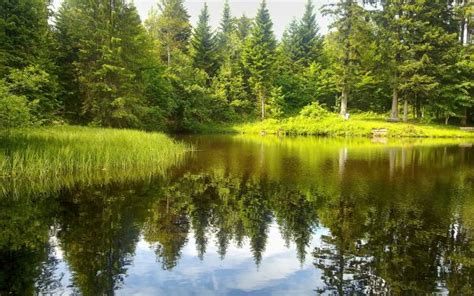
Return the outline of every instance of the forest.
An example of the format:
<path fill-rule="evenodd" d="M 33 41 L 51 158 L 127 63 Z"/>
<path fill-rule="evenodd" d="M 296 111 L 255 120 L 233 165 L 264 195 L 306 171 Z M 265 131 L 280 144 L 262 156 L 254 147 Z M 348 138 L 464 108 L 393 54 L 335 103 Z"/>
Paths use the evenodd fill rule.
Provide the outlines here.
<path fill-rule="evenodd" d="M 67 124 L 166 131 L 196 131 L 206 125 L 288 118 L 294 116 L 314 116 L 327 112 L 344 115 L 369 112 L 383 115 L 390 121 L 407 121 L 462 125 L 468 125 L 474 118 L 474 51 L 472 38 L 474 3 L 469 0 L 363 0 L 336 0 L 317 11 L 312 1 L 307 1 L 304 15 L 290 23 L 279 41 L 272 30 L 272 19 L 265 0 L 261 3 L 255 18 L 234 17 L 226 0 L 218 29 L 211 28 L 208 7 L 204 4 L 197 23 L 193 28 L 183 0 L 158 0 L 146 19 L 142 21 L 132 0 L 64 0 L 59 8 L 53 10 L 51 0 L 3 0 L 0 10 L 0 128 L 57 124 Z M 332 20 L 329 33 L 322 35 L 318 23 L 318 14 L 330 16 Z"/>

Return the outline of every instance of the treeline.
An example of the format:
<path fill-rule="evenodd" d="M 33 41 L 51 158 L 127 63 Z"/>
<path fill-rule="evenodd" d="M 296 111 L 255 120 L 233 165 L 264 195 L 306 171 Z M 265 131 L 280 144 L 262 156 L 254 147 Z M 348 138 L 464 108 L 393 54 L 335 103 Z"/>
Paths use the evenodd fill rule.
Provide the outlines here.
<path fill-rule="evenodd" d="M 336 0 L 323 8 L 322 13 L 332 17 L 331 31 L 324 36 L 320 34 L 313 2 L 308 0 L 303 18 L 291 22 L 280 41 L 276 39 L 266 1 L 262 2 L 255 18 L 233 17 L 229 3 L 225 2 L 219 29 L 210 28 L 208 8 L 204 5 L 196 27 L 192 27 L 183 0 L 159 0 L 155 8 L 142 23 L 132 0 L 65 0 L 57 11 L 52 11 L 50 0 L 7 0 L 0 7 L 0 128 L 57 122 L 102 126 L 159 130 L 193 130 L 210 123 L 286 117 L 296 114 L 304 107 L 315 102 L 329 110 L 340 112 L 370 111 L 389 114 L 393 120 L 415 118 L 419 120 L 449 122 L 449 118 L 457 118 L 458 123 L 465 124 L 474 117 L 474 50 L 471 42 L 474 2 L 469 0 L 412 1 L 406 0 Z"/>

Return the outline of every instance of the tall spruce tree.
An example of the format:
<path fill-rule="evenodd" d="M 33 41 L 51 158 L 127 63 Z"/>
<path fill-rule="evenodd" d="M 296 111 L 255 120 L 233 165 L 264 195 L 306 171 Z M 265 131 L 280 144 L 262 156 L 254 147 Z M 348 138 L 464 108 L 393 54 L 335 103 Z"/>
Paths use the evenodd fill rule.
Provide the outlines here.
<path fill-rule="evenodd" d="M 191 44 L 192 49 L 191 54 L 193 61 L 193 65 L 197 68 L 204 70 L 210 78 L 213 77 L 217 69 L 217 46 L 215 34 L 213 33 L 209 24 L 209 18 L 208 7 L 206 3 L 201 11 L 197 25 L 193 33 Z"/>
<path fill-rule="evenodd" d="M 244 15 L 237 19 L 237 31 L 238 35 L 241 40 L 245 40 L 249 35 L 253 24 L 252 23 L 252 19 L 248 18 L 244 13 Z"/>
<path fill-rule="evenodd" d="M 145 64 L 149 61 L 151 46 L 134 5 L 125 0 L 117 0 L 113 1 L 103 0 L 94 2 L 83 0 L 69 0 L 64 2 L 59 14 L 57 23 L 60 47 L 70 50 L 58 59 L 64 62 L 61 66 L 66 74 L 63 79 L 71 79 L 73 83 L 64 81 L 63 85 L 68 85 L 73 97 L 78 101 L 73 107 L 80 106 L 81 110 L 73 110 L 80 113 L 83 122 L 106 126 L 123 127 L 141 127 L 140 118 L 143 114 L 144 98 L 143 71 Z"/>
<path fill-rule="evenodd" d="M 411 5 L 404 5 L 404 19 L 409 25 L 404 28 L 404 44 L 406 48 L 405 52 L 406 56 L 400 69 L 400 76 L 402 81 L 400 88 L 403 93 L 413 104 L 415 116 L 419 119 L 423 116 L 425 103 L 436 104 L 440 93 L 443 73 L 449 70 L 450 65 L 455 63 L 454 57 L 452 53 L 453 47 L 456 43 L 457 33 L 457 25 L 451 20 L 452 8 L 447 1 L 431 1 L 423 0 Z M 407 116 L 407 109 L 405 106 L 404 116 L 405 120 Z"/>
<path fill-rule="evenodd" d="M 261 120 L 265 119 L 265 110 L 266 100 L 270 95 L 273 86 L 273 82 L 276 42 L 273 32 L 273 26 L 265 0 L 263 0 L 257 13 L 251 33 L 247 40 L 244 48 L 242 57 L 244 66 L 249 74 L 249 81 L 253 94 L 259 99 L 261 114 Z"/>
<path fill-rule="evenodd" d="M 224 7 L 221 20 L 219 29 L 220 29 L 218 37 L 220 43 L 224 43 L 225 44 L 227 38 L 235 29 L 235 22 L 231 15 L 230 6 L 228 0 L 224 1 Z"/>
<path fill-rule="evenodd" d="M 410 25 L 406 20 L 406 16 L 404 12 L 404 5 L 402 1 L 398 0 L 382 0 L 381 3 L 382 7 L 382 11 L 376 15 L 376 19 L 378 26 L 378 33 L 380 37 L 378 45 L 383 57 L 383 68 L 386 73 L 388 81 L 392 90 L 391 119 L 393 121 L 399 121 L 399 107 L 401 76 L 400 78 L 401 67 L 406 56 L 406 49 L 404 45 L 404 28 Z"/>
<path fill-rule="evenodd" d="M 49 31 L 48 20 L 48 9 L 49 1 L 43 0 L 26 0 L 22 1 L 6 0 L 0 6 L 0 75 L 5 75 L 12 69 L 19 69 L 31 65 L 40 63 L 40 61 L 46 54 Z"/>
<path fill-rule="evenodd" d="M 228 0 L 224 1 L 224 7 L 220 24 L 219 29 L 216 36 L 217 41 L 219 65 L 222 65 L 228 57 L 228 55 L 232 53 L 233 49 L 231 46 L 232 40 L 231 40 L 236 30 L 236 23 L 234 18 L 232 17 Z"/>
<path fill-rule="evenodd" d="M 314 6 L 312 0 L 308 0 L 305 8 L 305 12 L 301 20 L 299 25 L 299 29 L 297 34 L 299 42 L 300 52 L 300 58 L 304 65 L 307 66 L 316 61 L 320 60 L 322 52 L 323 39 L 319 33 L 319 27 L 316 21 L 316 16 L 314 12 Z"/>
<path fill-rule="evenodd" d="M 300 61 L 301 56 L 301 49 L 300 47 L 301 43 L 299 39 L 299 31 L 300 29 L 298 21 L 295 18 L 288 26 L 284 31 L 280 45 L 280 47 L 283 52 L 282 54 L 288 58 L 292 63 Z"/>
<path fill-rule="evenodd" d="M 157 42 L 161 53 L 162 59 L 171 67 L 172 56 L 177 52 L 186 52 L 191 35 L 192 29 L 189 20 L 190 17 L 184 5 L 184 0 L 161 0 L 158 4 L 158 11 L 152 9 L 149 14 L 148 18 L 145 22 L 145 26 L 150 33 Z"/>
<path fill-rule="evenodd" d="M 339 2 L 325 9 L 325 14 L 333 15 L 336 19 L 332 26 L 337 30 L 333 36 L 334 40 L 336 44 L 333 49 L 333 64 L 335 75 L 337 85 L 341 92 L 340 103 L 340 115 L 347 114 L 348 100 L 356 84 L 363 76 L 360 72 L 361 60 L 361 55 L 364 51 L 367 45 L 367 28 L 366 13 L 356 0 L 340 0 Z"/>

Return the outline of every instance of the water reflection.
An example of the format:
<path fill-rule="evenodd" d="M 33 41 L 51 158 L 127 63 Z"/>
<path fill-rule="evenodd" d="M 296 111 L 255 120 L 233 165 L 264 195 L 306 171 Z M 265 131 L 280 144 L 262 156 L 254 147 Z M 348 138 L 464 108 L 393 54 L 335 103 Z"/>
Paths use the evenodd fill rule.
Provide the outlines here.
<path fill-rule="evenodd" d="M 15 192 L 29 192 L 22 198 L 5 190 L 0 202 L 0 294 L 30 294 L 41 292 L 92 295 L 135 294 L 220 294 L 239 295 L 249 293 L 261 295 L 280 294 L 421 294 L 448 291 L 456 295 L 474 294 L 474 202 L 473 198 L 474 150 L 464 145 L 448 145 L 444 143 L 371 143 L 367 140 L 337 140 L 310 138 L 289 139 L 231 136 L 185 138 L 200 150 L 189 157 L 186 163 L 166 176 L 128 183 L 112 182 L 102 185 L 69 185 L 49 192 L 42 187 L 26 188 Z"/>

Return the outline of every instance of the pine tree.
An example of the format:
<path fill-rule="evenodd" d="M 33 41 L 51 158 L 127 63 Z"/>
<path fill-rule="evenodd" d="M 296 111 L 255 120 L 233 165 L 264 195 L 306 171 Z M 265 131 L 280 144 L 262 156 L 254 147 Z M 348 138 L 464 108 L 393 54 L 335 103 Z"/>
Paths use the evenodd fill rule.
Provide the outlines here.
<path fill-rule="evenodd" d="M 241 40 L 245 40 L 249 35 L 252 27 L 252 19 L 249 18 L 244 15 L 241 16 L 241 17 L 237 19 L 237 31 L 238 35 Z"/>
<path fill-rule="evenodd" d="M 184 5 L 184 0 L 160 0 L 158 7 L 160 14 L 155 10 L 151 10 L 148 18 L 145 22 L 145 26 L 150 33 L 157 42 L 161 53 L 162 59 L 167 62 L 168 66 L 171 66 L 172 57 L 175 52 L 186 52 L 189 40 L 191 36 L 191 26 L 189 22 L 190 17 Z"/>
<path fill-rule="evenodd" d="M 259 9 L 250 35 L 246 42 L 242 57 L 244 66 L 249 74 L 249 82 L 253 92 L 260 102 L 261 114 L 261 120 L 265 119 L 265 110 L 266 100 L 270 95 L 273 85 L 273 68 L 275 60 L 275 55 L 276 41 L 273 32 L 272 26 L 273 26 L 265 0 L 263 0 Z"/>
<path fill-rule="evenodd" d="M 301 56 L 300 58 L 303 64 L 307 66 L 313 62 L 320 60 L 322 50 L 323 40 L 319 33 L 319 28 L 316 22 L 316 16 L 314 13 L 314 5 L 312 4 L 312 0 L 308 0 L 305 8 L 305 12 L 301 20 L 297 34 L 300 45 Z"/>
<path fill-rule="evenodd" d="M 191 42 L 192 49 L 191 54 L 193 61 L 195 67 L 203 70 L 207 73 L 209 77 L 213 77 L 216 71 L 217 65 L 216 58 L 217 45 L 214 33 L 211 30 L 209 23 L 209 18 L 208 7 L 206 3 L 205 3 L 200 15 L 197 25 L 193 33 L 193 36 Z"/>
<path fill-rule="evenodd" d="M 57 28 L 60 33 L 58 42 L 62 48 L 70 49 L 71 53 L 57 58 L 64 62 L 62 71 L 69 74 L 64 76 L 64 80 L 72 78 L 72 82 L 64 82 L 63 85 L 68 85 L 71 96 L 77 100 L 73 107 L 80 106 L 81 110 L 73 110 L 81 116 L 83 122 L 106 126 L 123 127 L 139 127 L 144 104 L 143 68 L 150 59 L 151 44 L 142 25 L 135 6 L 123 0 L 108 1 L 104 0 L 93 2 L 84 0 L 76 1 L 71 0 L 64 2 L 58 16 Z"/>
<path fill-rule="evenodd" d="M 399 121 L 399 115 L 400 79 L 400 73 L 404 58 L 406 58 L 403 39 L 404 26 L 405 27 L 409 24 L 404 21 L 404 8 L 401 0 L 387 0 L 382 2 L 382 11 L 376 18 L 378 26 L 378 32 L 381 37 L 378 45 L 383 57 L 383 67 L 392 91 L 391 118 L 392 121 Z"/>
<path fill-rule="evenodd" d="M 300 29 L 298 21 L 295 18 L 288 26 L 285 30 L 283 34 L 280 46 L 282 51 L 282 55 L 288 58 L 291 63 L 298 62 L 300 59 L 302 54 L 301 51 L 301 46 L 300 48 L 301 43 L 299 39 L 299 31 Z"/>
<path fill-rule="evenodd" d="M 219 66 L 221 66 L 232 52 L 234 50 L 231 46 L 232 38 L 235 33 L 236 29 L 236 25 L 235 21 L 232 17 L 228 0 L 226 0 L 224 4 L 224 9 L 223 11 L 219 29 L 216 36 L 217 42 Z"/>
<path fill-rule="evenodd" d="M 356 84 L 357 80 L 360 80 L 364 75 L 360 73 L 361 59 L 361 55 L 365 50 L 367 46 L 367 27 L 366 14 L 363 8 L 354 0 L 340 0 L 338 3 L 333 5 L 330 9 L 326 9 L 324 13 L 334 15 L 336 19 L 332 26 L 337 29 L 336 33 L 332 36 L 335 42 L 333 49 L 333 65 L 335 73 L 336 83 L 341 90 L 340 109 L 340 114 L 343 115 L 347 113 L 347 106 L 349 97 Z"/>
<path fill-rule="evenodd" d="M 18 69 L 31 65 L 41 63 L 41 58 L 43 58 L 47 49 L 47 44 L 49 31 L 48 20 L 48 6 L 49 2 L 44 0 L 26 0 L 22 1 L 14 0 L 5 0 L 0 6 L 0 75 L 6 75 L 10 69 Z"/>
<path fill-rule="evenodd" d="M 296 112 L 303 107 L 318 98 L 320 94 L 316 93 L 308 93 L 309 89 L 314 90 L 317 85 L 310 85 L 306 75 L 311 65 L 315 67 L 322 62 L 323 44 L 323 39 L 319 34 L 314 11 L 314 7 L 311 1 L 307 1 L 306 10 L 301 20 L 293 20 L 284 32 L 282 40 L 278 48 L 278 54 L 277 59 L 278 71 L 277 84 L 282 87 L 286 100 L 286 104 L 289 108 L 288 112 Z"/>
<path fill-rule="evenodd" d="M 230 6 L 228 0 L 224 1 L 224 8 L 221 21 L 220 24 L 220 32 L 219 36 L 220 42 L 226 43 L 225 42 L 226 37 L 230 35 L 235 29 L 235 22 L 231 15 Z"/>
<path fill-rule="evenodd" d="M 401 91 L 413 104 L 416 117 L 420 119 L 423 115 L 424 105 L 429 102 L 434 105 L 439 94 L 443 73 L 446 73 L 455 62 L 453 58 L 452 50 L 456 43 L 457 35 L 457 27 L 456 23 L 452 21 L 452 7 L 447 3 L 450 1 L 437 1 L 435 2 L 424 0 L 412 5 L 404 5 L 404 14 L 403 18 L 408 25 L 404 27 L 404 43 L 406 56 L 400 68 L 400 76 L 402 81 L 400 87 Z M 405 105 L 404 116 L 405 120 L 407 116 L 407 109 Z"/>

